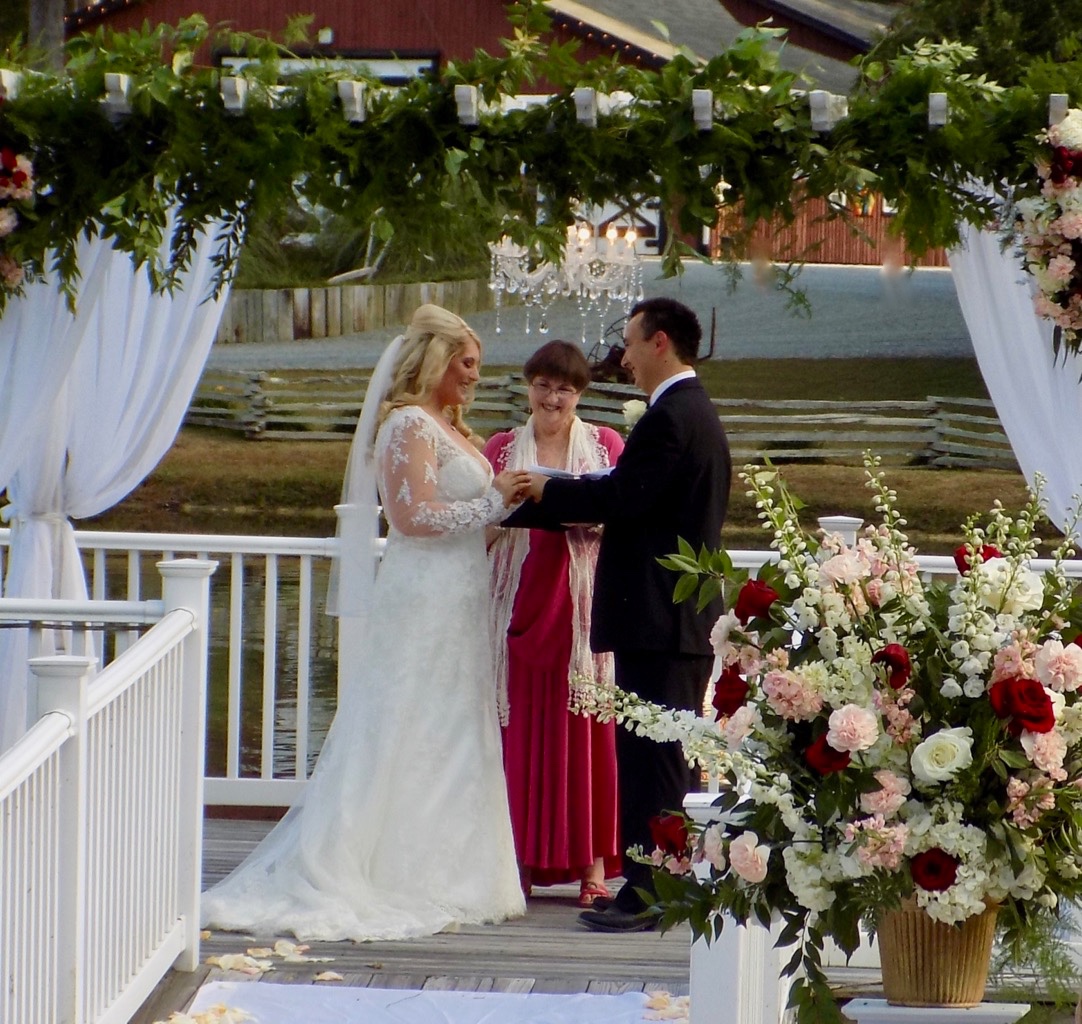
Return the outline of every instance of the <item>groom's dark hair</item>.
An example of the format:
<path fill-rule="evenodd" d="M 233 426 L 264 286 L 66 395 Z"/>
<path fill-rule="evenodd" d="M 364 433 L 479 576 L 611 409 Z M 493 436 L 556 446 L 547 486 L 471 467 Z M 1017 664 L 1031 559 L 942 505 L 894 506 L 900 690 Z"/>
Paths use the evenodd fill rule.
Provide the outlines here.
<path fill-rule="evenodd" d="M 659 331 L 665 332 L 673 343 L 674 348 L 681 361 L 689 365 L 696 363 L 702 333 L 700 323 L 693 310 L 676 300 L 666 297 L 655 297 L 638 302 L 630 311 L 629 318 L 642 313 L 642 325 L 644 336 L 648 338 Z"/>

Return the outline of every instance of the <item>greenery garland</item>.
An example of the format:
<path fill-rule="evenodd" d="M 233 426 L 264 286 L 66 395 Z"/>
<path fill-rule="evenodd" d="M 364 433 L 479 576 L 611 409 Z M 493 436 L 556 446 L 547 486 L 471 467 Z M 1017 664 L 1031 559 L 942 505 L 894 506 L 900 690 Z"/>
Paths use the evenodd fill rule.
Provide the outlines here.
<path fill-rule="evenodd" d="M 279 59 L 303 37 L 304 22 L 293 23 L 282 41 L 234 33 L 219 42 L 250 56 L 247 106 L 239 113 L 228 112 L 219 93 L 223 70 L 195 63 L 212 36 L 202 16 L 137 32 L 84 35 L 70 41 L 62 74 L 38 73 L 12 59 L 1 65 L 22 73 L 19 92 L 0 106 L 0 146 L 26 156 L 34 166 L 35 196 L 17 209 L 18 223 L 0 242 L 0 251 L 33 278 L 51 270 L 73 302 L 77 289 L 79 236 L 102 234 L 146 269 L 157 287 L 168 288 L 188 261 L 195 231 L 210 225 L 217 230 L 218 283 L 227 280 L 249 221 L 298 200 L 373 226 L 387 239 L 409 219 L 435 217 L 445 207 L 450 183 L 495 209 L 497 227 L 544 258 L 557 258 L 578 203 L 617 203 L 632 209 L 656 195 L 686 233 L 715 224 L 720 186 L 727 202 L 740 203 L 748 232 L 762 220 L 791 220 L 802 199 L 875 189 L 897 208 L 894 227 L 915 253 L 957 241 L 958 222 L 986 223 L 995 211 L 972 183 L 992 181 L 1030 193 L 1040 184 L 1031 167 L 1038 133 L 1046 126 L 1048 92 L 1080 93 L 1082 62 L 1034 65 L 1029 76 L 1008 89 L 965 71 L 975 51 L 957 44 L 920 45 L 885 64 L 868 62 L 849 102 L 849 113 L 829 134 L 813 130 L 807 100 L 776 60 L 776 29 L 747 30 L 725 51 L 704 63 L 683 52 L 658 71 L 628 67 L 608 58 L 579 63 L 572 44 L 545 43 L 549 18 L 536 0 L 509 5 L 514 33 L 500 57 L 482 53 L 393 89 L 369 80 L 366 119 L 354 124 L 344 118 L 336 87 L 343 73 L 317 68 L 279 83 Z M 632 95 L 628 107 L 600 116 L 596 129 L 577 123 L 571 90 L 583 85 Z M 130 114 L 111 115 L 102 102 L 107 72 L 130 75 Z M 453 91 L 458 84 L 477 85 L 484 103 L 477 126 L 461 125 Z M 554 94 L 546 105 L 500 113 L 499 96 L 533 90 L 540 81 Z M 710 131 L 696 129 L 690 101 L 694 88 L 713 92 L 715 117 Z M 946 92 L 952 116 L 944 128 L 927 127 L 928 93 Z M 667 272 L 676 272 L 685 249 L 674 232 L 664 254 Z M 168 259 L 159 255 L 171 210 L 176 215 Z M 0 285 L 0 309 L 18 287 Z"/>

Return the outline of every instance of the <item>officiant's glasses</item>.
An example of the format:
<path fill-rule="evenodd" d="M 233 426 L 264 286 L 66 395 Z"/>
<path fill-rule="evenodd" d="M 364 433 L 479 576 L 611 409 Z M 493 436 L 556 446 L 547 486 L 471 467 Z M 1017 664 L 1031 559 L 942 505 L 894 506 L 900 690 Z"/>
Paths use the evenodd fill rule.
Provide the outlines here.
<path fill-rule="evenodd" d="M 530 382 L 529 386 L 534 389 L 540 396 L 545 397 L 551 395 L 561 399 L 568 399 L 572 398 L 578 394 L 578 390 L 570 385 L 554 385 L 550 384 L 546 381 L 538 379 Z"/>

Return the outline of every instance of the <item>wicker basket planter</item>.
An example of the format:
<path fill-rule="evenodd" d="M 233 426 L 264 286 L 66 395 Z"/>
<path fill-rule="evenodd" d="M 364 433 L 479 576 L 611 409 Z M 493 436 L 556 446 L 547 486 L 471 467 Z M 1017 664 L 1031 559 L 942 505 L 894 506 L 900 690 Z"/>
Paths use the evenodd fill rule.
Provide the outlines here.
<path fill-rule="evenodd" d="M 982 914 L 971 917 L 956 927 L 934 921 L 914 903 L 906 903 L 901 909 L 886 912 L 877 931 L 881 959 L 884 993 L 889 1003 L 907 1006 L 938 1006 L 971 1007 L 981 1003 L 984 995 L 995 932 L 997 906 L 991 906 Z"/>

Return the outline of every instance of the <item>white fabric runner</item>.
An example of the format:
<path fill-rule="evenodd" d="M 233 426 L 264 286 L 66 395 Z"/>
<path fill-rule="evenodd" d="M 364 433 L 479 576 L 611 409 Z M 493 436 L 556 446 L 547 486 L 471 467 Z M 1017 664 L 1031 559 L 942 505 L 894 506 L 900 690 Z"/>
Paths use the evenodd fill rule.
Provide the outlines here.
<path fill-rule="evenodd" d="M 1082 412 L 1082 359 L 1073 356 L 1053 358 L 1051 322 L 1037 316 L 1031 299 L 1034 282 L 1012 250 L 1002 251 L 997 234 L 962 225 L 963 245 L 948 254 L 959 302 L 985 383 L 1026 480 L 1032 486 L 1037 472 L 1045 478 L 1044 494 L 1050 520 L 1062 528 L 1076 495 L 1082 492 Z"/>
<path fill-rule="evenodd" d="M 381 1024 L 581 1024 L 644 1024 L 647 998 L 643 993 L 626 993 L 621 995 L 500 993 L 429 990 L 422 991 L 347 987 L 333 983 L 298 985 L 246 982 L 208 982 L 200 988 L 188 1013 L 207 1011 L 217 1005 L 245 1011 L 254 1018 L 253 1024 Z"/>

